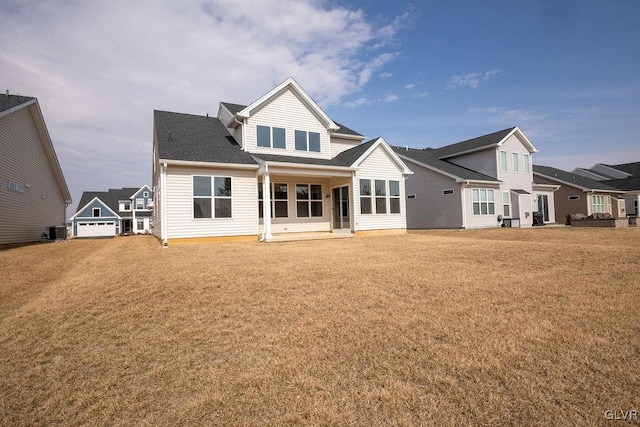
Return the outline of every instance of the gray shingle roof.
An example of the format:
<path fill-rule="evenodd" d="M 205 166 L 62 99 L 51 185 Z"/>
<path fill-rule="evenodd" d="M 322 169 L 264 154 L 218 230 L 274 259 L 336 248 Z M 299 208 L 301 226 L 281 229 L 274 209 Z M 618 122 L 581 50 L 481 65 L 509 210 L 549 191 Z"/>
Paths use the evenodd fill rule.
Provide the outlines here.
<path fill-rule="evenodd" d="M 533 170 L 534 174 L 542 175 L 551 179 L 561 181 L 560 184 L 566 183 L 583 189 L 607 191 L 620 191 L 602 181 L 598 181 L 552 167 L 539 165 L 533 165 Z"/>
<path fill-rule="evenodd" d="M 606 166 L 625 172 L 630 174 L 634 176 L 640 176 L 640 162 L 632 162 L 634 163 L 630 163 L 615 165 L 606 165 Z"/>
<path fill-rule="evenodd" d="M 218 118 L 212 117 L 162 111 L 155 110 L 154 115 L 154 123 L 160 159 L 192 161 L 242 164 L 257 164 L 247 152 L 242 151 L 237 142 Z"/>
<path fill-rule="evenodd" d="M 0 94 L 0 112 L 5 111 L 32 100 L 35 99 L 34 97 L 13 95 Z"/>
<path fill-rule="evenodd" d="M 634 176 L 627 178 L 602 181 L 605 184 L 623 191 L 631 191 L 640 190 L 640 175 Z"/>
<path fill-rule="evenodd" d="M 426 149 L 418 149 L 399 147 L 392 147 L 398 155 L 407 157 L 451 175 L 466 180 L 482 181 L 501 182 L 495 178 L 478 172 L 449 162 L 438 158 L 437 150 L 428 148 Z"/>
<path fill-rule="evenodd" d="M 88 204 L 92 200 L 97 197 L 111 209 L 118 214 L 119 205 L 118 200 L 127 200 L 137 192 L 140 188 L 123 188 L 121 189 L 110 189 L 106 192 L 92 191 L 86 191 L 82 194 L 76 213 L 78 212 Z"/>
<path fill-rule="evenodd" d="M 515 129 L 515 127 L 511 127 L 500 131 L 474 138 L 453 144 L 438 148 L 433 150 L 435 155 L 439 158 L 444 158 L 453 156 L 457 154 L 476 150 L 495 145 L 505 138 L 509 133 Z"/>

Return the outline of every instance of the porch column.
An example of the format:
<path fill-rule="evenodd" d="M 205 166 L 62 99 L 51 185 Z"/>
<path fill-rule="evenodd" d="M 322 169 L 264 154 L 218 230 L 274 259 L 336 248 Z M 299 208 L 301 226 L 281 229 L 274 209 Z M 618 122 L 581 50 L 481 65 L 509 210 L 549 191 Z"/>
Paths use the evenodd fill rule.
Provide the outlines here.
<path fill-rule="evenodd" d="M 267 241 L 273 238 L 271 231 L 271 205 L 270 182 L 270 176 L 267 169 L 263 176 L 262 188 L 263 192 L 263 224 L 264 240 Z"/>

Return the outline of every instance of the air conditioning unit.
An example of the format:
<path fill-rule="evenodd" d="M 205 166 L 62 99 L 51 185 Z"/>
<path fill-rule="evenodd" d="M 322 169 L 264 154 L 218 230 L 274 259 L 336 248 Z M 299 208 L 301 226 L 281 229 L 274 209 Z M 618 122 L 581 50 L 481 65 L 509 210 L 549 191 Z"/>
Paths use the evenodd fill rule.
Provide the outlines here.
<path fill-rule="evenodd" d="M 49 240 L 53 241 L 58 240 L 66 240 L 67 238 L 67 227 L 63 225 L 61 226 L 50 226 L 49 229 Z"/>

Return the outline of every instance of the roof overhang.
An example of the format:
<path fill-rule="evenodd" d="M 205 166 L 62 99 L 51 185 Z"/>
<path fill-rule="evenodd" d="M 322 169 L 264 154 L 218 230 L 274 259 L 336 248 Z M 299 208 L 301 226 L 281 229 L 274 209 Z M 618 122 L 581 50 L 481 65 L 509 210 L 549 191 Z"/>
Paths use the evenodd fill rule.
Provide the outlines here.
<path fill-rule="evenodd" d="M 196 167 L 201 168 L 203 167 L 208 168 L 219 168 L 242 169 L 257 170 L 260 166 L 256 164 L 223 163 L 217 162 L 187 161 L 183 160 L 163 159 L 159 159 L 159 163 L 174 166 Z"/>
<path fill-rule="evenodd" d="M 289 78 L 249 105 L 242 110 L 235 114 L 236 118 L 241 120 L 249 118 L 259 109 L 276 97 L 287 90 L 291 90 L 317 117 L 327 129 L 331 133 L 339 129 L 339 126 L 329 118 L 329 117 L 292 77 Z"/>
<path fill-rule="evenodd" d="M 351 167 L 324 165 L 320 165 L 297 163 L 270 161 L 266 161 L 259 159 L 255 159 L 260 162 L 258 174 L 262 175 L 268 171 L 271 174 L 294 176 L 334 177 L 351 177 L 353 173 L 359 169 Z"/>
<path fill-rule="evenodd" d="M 620 190 L 610 189 L 602 189 L 588 188 L 580 185 L 574 182 L 569 182 L 562 180 L 557 177 L 553 177 L 536 171 L 534 169 L 533 174 L 542 178 L 543 178 L 560 183 L 560 184 L 576 188 L 582 190 L 583 192 L 600 193 L 622 194 L 627 192 Z"/>
<path fill-rule="evenodd" d="M 521 130 L 516 125 L 512 131 L 507 134 L 502 140 L 497 143 L 497 146 L 500 147 L 512 136 L 516 136 L 521 142 L 529 151 L 531 153 L 535 153 L 539 151 L 537 149 Z"/>
<path fill-rule="evenodd" d="M 122 218 L 119 214 L 114 211 L 103 201 L 98 197 L 96 196 L 90 201 L 81 208 L 79 208 L 73 216 L 69 218 L 69 221 L 73 221 L 78 215 L 78 214 L 82 212 L 89 206 L 96 201 L 99 201 L 102 206 L 103 206 L 116 217 L 119 219 L 123 219 Z M 86 217 L 87 220 L 90 220 L 94 217 Z M 85 219 L 85 216 L 80 218 Z"/>
<path fill-rule="evenodd" d="M 367 137 L 360 135 L 344 134 L 335 132 L 332 136 L 338 138 L 353 140 L 359 141 L 363 141 Z"/>
<path fill-rule="evenodd" d="M 532 183 L 532 189 L 535 191 L 537 188 L 537 191 L 550 191 L 554 192 L 560 189 L 560 185 L 537 183 L 533 182 L 535 183 Z"/>

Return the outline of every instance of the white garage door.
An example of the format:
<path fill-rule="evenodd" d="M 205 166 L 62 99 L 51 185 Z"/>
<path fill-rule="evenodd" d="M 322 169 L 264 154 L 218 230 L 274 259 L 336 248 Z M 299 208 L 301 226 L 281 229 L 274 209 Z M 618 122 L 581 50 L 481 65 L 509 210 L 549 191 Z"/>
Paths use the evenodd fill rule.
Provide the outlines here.
<path fill-rule="evenodd" d="M 90 237 L 115 236 L 115 222 L 99 222 L 95 223 L 79 223 L 77 227 L 77 237 Z"/>

